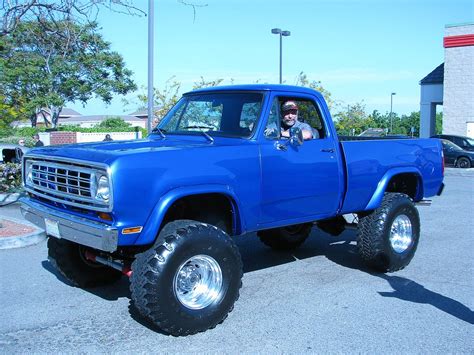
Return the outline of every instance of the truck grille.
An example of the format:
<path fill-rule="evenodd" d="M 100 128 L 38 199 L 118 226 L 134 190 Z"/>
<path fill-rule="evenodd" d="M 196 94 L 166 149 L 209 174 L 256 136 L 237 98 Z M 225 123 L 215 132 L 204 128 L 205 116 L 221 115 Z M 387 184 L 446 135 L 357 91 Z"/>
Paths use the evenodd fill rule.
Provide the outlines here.
<path fill-rule="evenodd" d="M 25 179 L 25 189 L 35 194 L 44 199 L 62 203 L 73 206 L 101 211 L 109 211 L 109 203 L 95 199 L 95 192 L 96 176 L 98 173 L 105 174 L 105 171 L 88 167 L 65 164 L 47 161 L 38 161 L 27 159 L 25 165 L 29 175 Z"/>
<path fill-rule="evenodd" d="M 91 193 L 90 189 L 91 185 L 91 173 L 89 172 L 81 171 L 54 166 L 42 165 L 37 163 L 32 165 L 32 180 L 33 184 L 43 190 L 53 192 L 68 193 L 76 196 L 91 197 Z"/>

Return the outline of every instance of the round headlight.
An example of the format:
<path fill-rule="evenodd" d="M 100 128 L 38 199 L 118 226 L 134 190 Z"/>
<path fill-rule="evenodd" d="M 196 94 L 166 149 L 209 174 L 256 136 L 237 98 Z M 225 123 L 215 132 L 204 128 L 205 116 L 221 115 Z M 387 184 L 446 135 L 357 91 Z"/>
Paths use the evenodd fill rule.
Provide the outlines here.
<path fill-rule="evenodd" d="M 99 179 L 97 186 L 97 190 L 96 197 L 108 201 L 110 197 L 110 192 L 109 181 L 107 177 L 103 175 Z"/>

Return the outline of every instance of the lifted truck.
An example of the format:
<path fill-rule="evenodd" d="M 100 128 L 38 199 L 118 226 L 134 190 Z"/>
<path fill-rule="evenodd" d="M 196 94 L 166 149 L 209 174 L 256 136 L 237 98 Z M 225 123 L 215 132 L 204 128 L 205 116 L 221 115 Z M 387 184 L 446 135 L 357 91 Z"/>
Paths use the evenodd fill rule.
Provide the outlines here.
<path fill-rule="evenodd" d="M 326 104 L 320 93 L 306 88 L 280 85 L 247 85 L 201 89 L 185 94 L 147 139 L 93 143 L 39 148 L 28 152 L 23 159 L 23 178 L 28 197 L 22 198 L 22 210 L 26 219 L 45 229 L 48 236 L 48 258 L 68 280 L 80 287 L 91 287 L 114 282 L 124 274 L 129 275 L 132 301 L 142 316 L 171 335 L 189 335 L 212 328 L 224 320 L 238 299 L 243 274 L 241 258 L 233 237 L 255 231 L 264 244 L 274 249 L 287 250 L 300 246 L 309 235 L 314 224 L 323 230 L 336 235 L 342 232 L 346 223 L 343 214 L 355 214 L 358 218 L 357 244 L 362 260 L 380 272 L 392 272 L 404 268 L 414 256 L 420 236 L 420 219 L 415 205 L 427 197 L 441 194 L 444 168 L 440 141 L 436 139 L 373 140 L 340 142 Z M 301 129 L 292 128 L 290 139 L 283 139 L 280 134 L 280 107 L 288 99 L 298 104 L 299 120 L 310 124 L 317 139 L 304 140 Z"/>

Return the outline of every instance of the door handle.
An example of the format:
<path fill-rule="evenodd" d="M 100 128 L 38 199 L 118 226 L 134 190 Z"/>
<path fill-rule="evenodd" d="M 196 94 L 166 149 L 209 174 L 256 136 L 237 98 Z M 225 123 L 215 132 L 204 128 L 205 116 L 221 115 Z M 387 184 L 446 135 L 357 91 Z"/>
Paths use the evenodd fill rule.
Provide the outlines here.
<path fill-rule="evenodd" d="M 287 145 L 283 144 L 277 142 L 275 145 L 276 149 L 279 150 L 283 151 L 287 151 Z"/>
<path fill-rule="evenodd" d="M 335 151 L 336 150 L 332 148 L 330 149 L 321 149 L 321 152 L 334 153 Z"/>

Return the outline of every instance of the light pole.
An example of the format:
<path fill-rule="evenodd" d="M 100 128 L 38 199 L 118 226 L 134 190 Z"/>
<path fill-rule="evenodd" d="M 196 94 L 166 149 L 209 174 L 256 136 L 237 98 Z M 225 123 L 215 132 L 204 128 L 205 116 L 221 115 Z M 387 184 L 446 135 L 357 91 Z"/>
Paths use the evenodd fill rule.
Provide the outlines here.
<path fill-rule="evenodd" d="M 271 30 L 272 35 L 273 34 L 278 34 L 280 38 L 280 56 L 279 75 L 280 73 L 279 79 L 279 83 L 282 84 L 282 37 L 285 36 L 290 36 L 292 32 L 288 31 L 283 31 L 279 28 L 275 28 Z"/>
<path fill-rule="evenodd" d="M 390 118 L 390 133 L 393 134 L 393 120 L 392 116 L 393 106 L 393 96 L 397 94 L 394 92 L 392 92 L 391 95 L 391 101 Z"/>
<path fill-rule="evenodd" d="M 148 115 L 147 126 L 148 134 L 150 134 L 152 129 L 152 122 L 154 117 L 153 103 L 154 99 L 153 84 L 153 68 L 154 46 L 154 0 L 149 0 L 148 3 L 148 96 L 147 111 Z"/>

